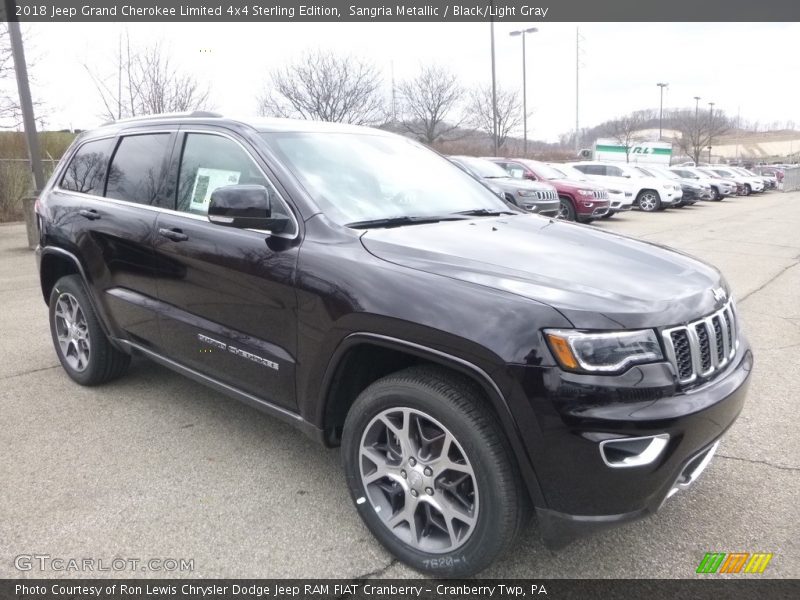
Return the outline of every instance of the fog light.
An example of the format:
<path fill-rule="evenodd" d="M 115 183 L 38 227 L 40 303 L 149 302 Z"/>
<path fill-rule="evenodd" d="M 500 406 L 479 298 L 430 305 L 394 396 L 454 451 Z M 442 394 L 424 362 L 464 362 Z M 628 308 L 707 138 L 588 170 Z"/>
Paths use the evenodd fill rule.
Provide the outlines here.
<path fill-rule="evenodd" d="M 605 440 L 600 443 L 600 454 L 606 465 L 613 468 L 625 468 L 643 466 L 650 464 L 658 458 L 666 446 L 669 439 L 669 434 L 659 434 L 654 436 L 630 438 L 621 438 Z"/>

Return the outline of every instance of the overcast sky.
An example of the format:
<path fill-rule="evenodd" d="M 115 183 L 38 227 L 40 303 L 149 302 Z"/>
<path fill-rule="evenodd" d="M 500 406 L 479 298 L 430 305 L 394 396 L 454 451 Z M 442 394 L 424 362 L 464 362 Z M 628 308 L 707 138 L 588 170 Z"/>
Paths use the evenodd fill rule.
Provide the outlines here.
<path fill-rule="evenodd" d="M 638 108 L 658 108 L 658 80 L 670 83 L 664 99 L 666 107 L 694 106 L 693 96 L 701 96 L 701 107 L 709 101 L 734 116 L 740 106 L 742 118 L 764 122 L 793 120 L 800 124 L 800 23 L 718 24 L 577 24 L 539 23 L 540 32 L 528 37 L 528 74 L 529 138 L 556 141 L 558 134 L 575 129 L 576 26 L 582 35 L 580 124 L 587 127 Z M 212 106 L 220 112 L 239 115 L 255 113 L 256 97 L 264 89 L 270 69 L 294 58 L 307 49 L 324 48 L 369 58 L 384 72 L 388 99 L 393 63 L 396 80 L 414 76 L 420 65 L 435 62 L 448 66 L 459 75 L 465 87 L 491 82 L 489 23 L 446 24 L 350 23 L 263 23 L 177 24 L 139 23 L 117 24 L 48 23 L 26 25 L 31 55 L 36 58 L 34 93 L 47 107 L 43 115 L 49 128 L 89 128 L 101 122 L 102 109 L 95 89 L 82 64 L 97 72 L 111 72 L 119 34 L 127 30 L 134 45 L 164 40 L 175 62 L 210 84 Z M 521 41 L 507 33 L 526 24 L 496 24 L 497 85 L 521 90 Z"/>

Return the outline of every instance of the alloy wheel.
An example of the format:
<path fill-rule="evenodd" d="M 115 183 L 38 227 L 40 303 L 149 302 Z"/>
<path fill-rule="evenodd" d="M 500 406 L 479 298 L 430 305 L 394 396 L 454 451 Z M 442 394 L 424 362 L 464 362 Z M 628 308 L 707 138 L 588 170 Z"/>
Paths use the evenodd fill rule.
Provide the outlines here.
<path fill-rule="evenodd" d="M 384 410 L 372 419 L 364 431 L 359 449 L 360 474 L 367 499 L 383 523 L 394 535 L 417 550 L 429 553 L 442 553 L 451 551 L 463 545 L 474 531 L 477 522 L 479 502 L 476 476 L 468 458 L 453 434 L 439 421 L 416 409 L 402 407 Z"/>
<path fill-rule="evenodd" d="M 657 204 L 655 195 L 651 193 L 646 193 L 641 196 L 639 200 L 639 205 L 641 210 L 646 211 L 654 211 L 656 208 L 656 204 Z"/>
<path fill-rule="evenodd" d="M 70 368 L 77 372 L 83 372 L 87 367 L 89 362 L 91 350 L 91 344 L 86 317 L 77 299 L 71 294 L 64 292 L 58 298 L 55 310 L 55 321 L 56 333 L 61 353 Z"/>

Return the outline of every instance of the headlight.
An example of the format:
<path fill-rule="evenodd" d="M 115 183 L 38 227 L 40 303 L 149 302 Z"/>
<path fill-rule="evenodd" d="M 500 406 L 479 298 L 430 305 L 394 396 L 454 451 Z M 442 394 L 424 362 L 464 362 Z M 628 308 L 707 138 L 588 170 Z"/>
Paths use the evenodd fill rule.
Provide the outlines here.
<path fill-rule="evenodd" d="M 651 362 L 664 359 L 656 334 L 653 330 L 624 331 L 601 333 L 583 332 L 575 330 L 557 330 L 549 329 L 544 332 L 550 347 L 562 368 L 571 371 L 582 371 L 599 373 L 616 372 L 631 364 Z"/>
<path fill-rule="evenodd" d="M 595 195 L 593 190 L 583 189 L 578 189 L 577 192 L 582 195 L 587 196 L 591 196 Z"/>
<path fill-rule="evenodd" d="M 517 194 L 522 197 L 535 197 L 538 193 L 534 190 L 523 190 L 521 189 L 517 191 Z"/>

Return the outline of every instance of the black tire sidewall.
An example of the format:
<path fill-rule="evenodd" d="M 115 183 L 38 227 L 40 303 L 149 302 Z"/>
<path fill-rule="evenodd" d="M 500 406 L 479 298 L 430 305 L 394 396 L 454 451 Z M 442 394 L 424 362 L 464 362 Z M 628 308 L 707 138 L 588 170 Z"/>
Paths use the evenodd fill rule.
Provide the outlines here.
<path fill-rule="evenodd" d="M 436 394 L 422 388 L 415 389 L 411 386 L 392 385 L 370 388 L 359 399 L 350 412 L 342 441 L 342 451 L 348 488 L 360 515 L 380 543 L 392 553 L 414 568 L 441 576 L 456 576 L 475 573 L 489 565 L 504 545 L 502 529 L 498 516 L 502 509 L 499 488 L 504 485 L 493 461 L 482 448 L 481 436 L 474 431 L 456 408 L 443 402 Z M 401 406 L 416 409 L 429 415 L 447 427 L 456 438 L 469 459 L 476 477 L 479 497 L 478 522 L 466 543 L 451 552 L 439 554 L 424 553 L 406 544 L 393 535 L 370 505 L 359 471 L 359 449 L 364 429 L 377 414 L 386 409 Z M 362 496 L 367 500 L 360 504 L 356 501 Z"/>

